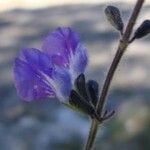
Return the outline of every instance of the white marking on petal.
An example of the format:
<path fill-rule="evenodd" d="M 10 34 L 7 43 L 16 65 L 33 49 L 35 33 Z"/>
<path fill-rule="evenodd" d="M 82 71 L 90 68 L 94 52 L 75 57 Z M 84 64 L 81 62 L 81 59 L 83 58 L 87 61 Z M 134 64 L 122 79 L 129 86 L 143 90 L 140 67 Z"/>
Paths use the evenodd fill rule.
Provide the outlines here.
<path fill-rule="evenodd" d="M 32 88 L 36 90 L 38 87 L 37 85 L 33 85 L 35 86 Z"/>
<path fill-rule="evenodd" d="M 56 94 L 57 98 L 61 101 L 65 101 L 66 100 L 64 96 L 62 94 L 60 90 L 60 85 L 56 83 L 58 82 L 56 82 L 52 79 L 46 74 L 42 72 L 40 72 L 45 78 L 46 80 L 43 79 L 43 80 L 46 84 L 52 88 L 52 89 Z"/>
<path fill-rule="evenodd" d="M 70 55 L 69 60 L 70 64 L 69 67 L 69 71 L 71 75 L 72 80 L 72 84 L 74 84 L 74 80 L 76 79 L 79 74 L 79 73 L 76 69 L 76 64 L 78 60 L 79 62 L 78 58 L 79 60 L 79 52 L 78 51 L 80 47 L 82 47 L 82 51 L 84 51 L 81 53 L 85 53 L 87 56 L 86 51 L 86 49 L 81 45 L 79 43 L 76 49 L 74 55 L 73 52 L 74 51 L 70 50 Z"/>

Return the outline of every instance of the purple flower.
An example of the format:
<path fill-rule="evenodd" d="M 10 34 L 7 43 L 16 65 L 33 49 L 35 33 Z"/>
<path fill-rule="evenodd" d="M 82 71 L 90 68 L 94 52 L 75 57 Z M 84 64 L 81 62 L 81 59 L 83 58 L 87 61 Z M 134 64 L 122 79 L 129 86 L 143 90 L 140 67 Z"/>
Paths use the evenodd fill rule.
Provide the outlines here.
<path fill-rule="evenodd" d="M 43 43 L 41 50 L 39 50 L 34 48 L 30 48 L 22 49 L 19 55 L 15 60 L 14 67 L 14 74 L 15 84 L 18 93 L 23 100 L 29 101 L 46 97 L 56 97 L 60 99 L 60 101 L 66 101 L 70 94 L 70 92 L 73 87 L 74 80 L 76 79 L 79 74 L 83 73 L 87 64 L 87 57 L 86 50 L 81 44 L 79 40 L 79 36 L 68 27 L 64 27 L 62 28 L 58 28 L 47 36 Z"/>

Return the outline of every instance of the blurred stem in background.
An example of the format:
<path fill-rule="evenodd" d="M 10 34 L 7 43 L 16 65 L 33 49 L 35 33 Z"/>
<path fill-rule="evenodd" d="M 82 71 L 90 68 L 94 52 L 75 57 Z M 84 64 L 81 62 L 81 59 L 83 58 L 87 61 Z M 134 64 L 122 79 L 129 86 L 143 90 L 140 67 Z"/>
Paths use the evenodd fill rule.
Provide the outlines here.
<path fill-rule="evenodd" d="M 103 110 L 106 99 L 107 94 L 110 86 L 110 84 L 113 78 L 114 74 L 121 59 L 125 51 L 131 42 L 130 43 L 130 38 L 133 28 L 135 24 L 140 11 L 144 3 L 144 0 L 137 0 L 137 1 L 132 13 L 125 30 L 122 34 L 122 36 L 119 42 L 118 48 L 114 58 L 112 62 L 106 77 L 101 93 L 99 100 L 97 104 L 97 112 L 100 116 L 101 118 L 103 115 Z M 92 150 L 98 129 L 99 125 L 103 122 L 99 122 L 95 119 L 92 119 L 91 127 L 89 133 L 89 134 L 86 145 L 85 146 L 85 150 Z"/>

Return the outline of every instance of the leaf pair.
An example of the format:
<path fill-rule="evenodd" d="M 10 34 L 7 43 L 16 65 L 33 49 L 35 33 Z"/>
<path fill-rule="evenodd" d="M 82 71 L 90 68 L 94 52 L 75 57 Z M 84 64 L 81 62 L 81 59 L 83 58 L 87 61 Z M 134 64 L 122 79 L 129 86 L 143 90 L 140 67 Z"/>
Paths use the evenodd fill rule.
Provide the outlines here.
<path fill-rule="evenodd" d="M 113 27 L 121 32 L 122 35 L 123 33 L 124 24 L 122 20 L 121 14 L 118 8 L 114 6 L 107 6 L 105 9 L 105 13 L 108 20 Z M 139 39 L 149 34 L 150 32 L 150 20 L 146 20 L 144 21 L 143 21 L 141 25 L 137 28 L 133 36 L 130 41 L 130 43 L 134 41 L 135 39 Z"/>

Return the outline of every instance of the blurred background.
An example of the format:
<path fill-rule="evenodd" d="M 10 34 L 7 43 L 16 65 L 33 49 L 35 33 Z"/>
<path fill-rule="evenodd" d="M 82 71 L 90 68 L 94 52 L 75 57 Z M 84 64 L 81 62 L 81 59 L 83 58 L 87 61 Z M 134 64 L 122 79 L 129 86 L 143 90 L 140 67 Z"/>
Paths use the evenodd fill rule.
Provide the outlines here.
<path fill-rule="evenodd" d="M 119 35 L 107 21 L 104 15 L 104 8 L 108 5 L 114 5 L 120 8 L 124 22 L 126 23 L 136 0 L 131 1 L 127 0 L 123 1 L 119 0 L 78 0 L 74 1 L 70 0 L 40 0 L 36 1 L 32 0 L 0 0 L 0 150 L 81 150 L 87 137 L 90 124 L 89 119 L 83 115 L 66 108 L 56 100 L 48 99 L 28 103 L 24 102 L 18 97 L 13 83 L 12 70 L 14 59 L 21 48 L 28 47 L 33 47 L 40 48 L 43 38 L 51 31 L 60 26 L 69 26 L 79 33 L 83 44 L 87 47 L 90 59 L 88 68 L 86 72 L 87 79 L 94 79 L 98 81 L 101 88 L 106 73 L 116 51 Z M 106 107 L 110 110 L 115 109 L 116 113 L 115 117 L 104 124 L 101 128 L 97 138 L 95 150 L 150 150 L 150 66 L 150 35 L 140 40 L 136 40 L 128 49 L 120 64 L 112 83 Z M 150 0 L 147 0 L 142 10 L 135 28 L 145 19 L 150 19 Z"/>

